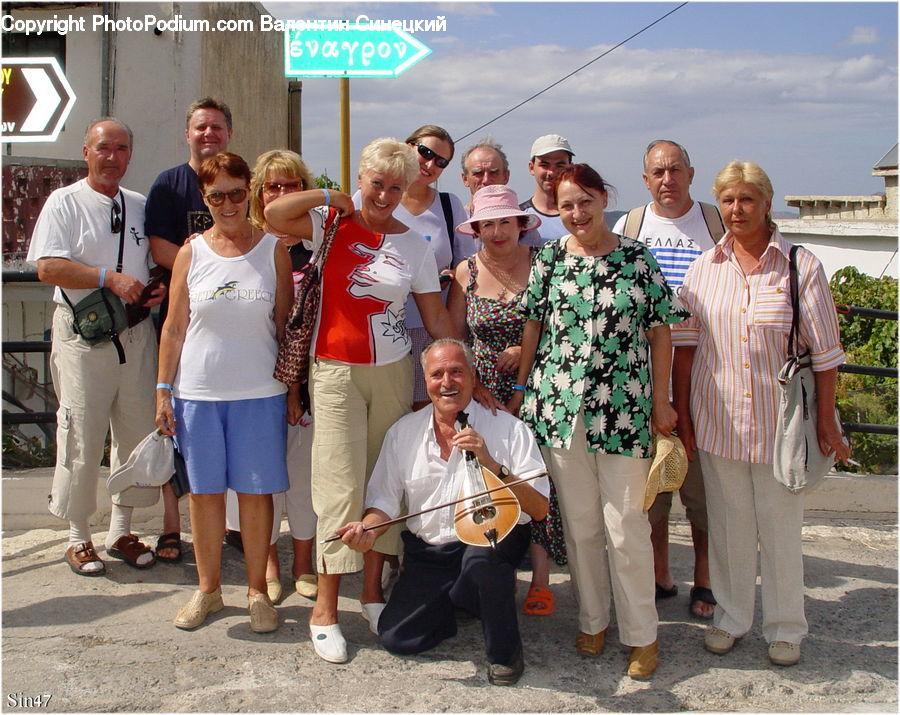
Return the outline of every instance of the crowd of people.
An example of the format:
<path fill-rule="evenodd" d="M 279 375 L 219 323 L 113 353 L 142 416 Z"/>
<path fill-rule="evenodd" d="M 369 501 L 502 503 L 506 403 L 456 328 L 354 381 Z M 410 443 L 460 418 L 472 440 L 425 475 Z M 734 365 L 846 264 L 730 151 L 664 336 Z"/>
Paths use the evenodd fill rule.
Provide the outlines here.
<path fill-rule="evenodd" d="M 771 219 L 773 188 L 761 166 L 732 160 L 715 177 L 713 206 L 690 197 L 694 171 L 686 149 L 672 140 L 653 140 L 643 154 L 643 178 L 651 198 L 609 228 L 604 213 L 614 188 L 557 133 L 536 138 L 529 154 L 535 194 L 522 202 L 509 187 L 510 166 L 501 146 L 488 137 L 461 154 L 465 200 L 434 187 L 457 151 L 449 132 L 435 124 L 419 127 L 405 139 L 375 138 L 360 153 L 356 194 L 318 187 L 299 154 L 279 148 L 260 155 L 254 166 L 227 149 L 234 129 L 224 103 L 206 97 L 190 105 L 185 122 L 189 161 L 160 174 L 146 197 L 121 187 L 135 141 L 128 126 L 109 116 L 91 123 L 83 139 L 87 178 L 51 193 L 36 224 L 27 258 L 55 289 L 51 368 L 59 403 L 56 465 L 49 510 L 70 524 L 64 560 L 78 576 L 100 576 L 107 569 L 92 542 L 90 525 L 105 437 L 111 433 L 111 469 L 116 470 L 153 427 L 172 438 L 187 471 L 192 545 L 199 586 L 173 619 L 178 628 L 194 630 L 224 606 L 220 581 L 223 543 L 241 549 L 246 567 L 250 629 L 260 633 L 277 630 L 283 590 L 277 543 L 285 510 L 292 540 L 292 587 L 312 603 L 309 626 L 313 651 L 328 663 L 348 660 L 338 605 L 342 575 L 363 571 L 360 612 L 386 649 L 397 654 L 421 653 L 455 634 L 457 608 L 481 619 L 490 683 L 512 686 L 524 672 L 524 651 L 515 591 L 517 569 L 531 570 L 523 614 L 550 617 L 556 610 L 549 565 L 568 566 L 578 608 L 574 650 L 587 657 L 602 654 L 614 604 L 618 638 L 630 650 L 625 671 L 634 679 L 650 678 L 660 661 L 656 601 L 678 595 L 667 557 L 671 492 L 644 506 L 655 435 L 679 435 L 691 464 L 680 492 L 691 528 L 695 565 L 687 608 L 693 618 L 710 619 L 703 646 L 722 656 L 752 627 L 757 570 L 761 573 L 764 635 L 772 664 L 795 665 L 806 632 L 801 537 L 804 498 L 776 482 L 773 469 L 778 370 L 786 358 L 792 321 L 789 245 Z M 819 406 L 816 428 L 820 451 L 846 461 L 850 452 L 833 411 L 837 368 L 844 359 L 831 298 L 820 261 L 802 248 L 795 259 L 800 289 L 799 344 L 810 356 Z M 182 560 L 181 517 L 175 490 L 135 485 L 114 494 L 105 553 L 137 569 Z M 308 373 L 285 383 L 274 376 L 297 286 L 312 276 L 319 282 Z M 126 318 L 101 340 L 89 341 L 74 318 L 92 295 L 126 306 Z M 152 548 L 131 532 L 132 509 L 154 505 L 163 493 L 163 532 Z M 160 305 L 156 331 L 148 314 Z"/>

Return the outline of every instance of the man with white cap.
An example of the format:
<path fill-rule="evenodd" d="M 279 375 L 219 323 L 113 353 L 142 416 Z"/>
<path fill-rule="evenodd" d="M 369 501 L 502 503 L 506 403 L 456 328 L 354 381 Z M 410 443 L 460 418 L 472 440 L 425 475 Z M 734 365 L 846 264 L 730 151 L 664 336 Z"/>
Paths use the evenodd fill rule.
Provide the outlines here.
<path fill-rule="evenodd" d="M 534 178 L 536 187 L 534 196 L 520 204 L 520 208 L 541 218 L 541 226 L 536 230 L 530 232 L 521 240 L 525 244 L 539 247 L 548 241 L 560 238 L 568 234 L 562 223 L 556 204 L 554 189 L 555 178 L 560 170 L 570 165 L 574 153 L 567 139 L 557 134 L 549 134 L 540 137 L 534 141 L 531 150 L 529 164 L 529 171 Z"/>

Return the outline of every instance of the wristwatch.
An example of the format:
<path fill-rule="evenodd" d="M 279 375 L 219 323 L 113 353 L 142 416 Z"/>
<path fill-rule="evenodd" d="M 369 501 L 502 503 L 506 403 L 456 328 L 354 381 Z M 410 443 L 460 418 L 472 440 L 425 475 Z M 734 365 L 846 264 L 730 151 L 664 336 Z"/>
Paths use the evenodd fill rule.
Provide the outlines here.
<path fill-rule="evenodd" d="M 511 477 L 512 475 L 508 468 L 504 464 L 500 464 L 498 471 L 498 476 L 501 480 L 505 480 L 507 478 Z"/>

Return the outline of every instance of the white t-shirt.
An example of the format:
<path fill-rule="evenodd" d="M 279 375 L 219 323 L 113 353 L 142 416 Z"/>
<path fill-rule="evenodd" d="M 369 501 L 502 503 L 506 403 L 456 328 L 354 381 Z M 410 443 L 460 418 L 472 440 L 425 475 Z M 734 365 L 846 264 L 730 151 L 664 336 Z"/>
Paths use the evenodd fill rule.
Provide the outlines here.
<path fill-rule="evenodd" d="M 191 242 L 192 257 L 187 277 L 190 302 L 190 317 L 172 393 L 182 399 L 212 401 L 255 399 L 275 396 L 286 391 L 286 386 L 272 377 L 278 350 L 274 312 L 277 287 L 277 277 L 274 254 L 278 238 L 266 233 L 249 252 L 241 256 L 225 257 L 215 254 L 202 234 Z"/>
<path fill-rule="evenodd" d="M 706 250 L 712 248 L 715 244 L 704 219 L 700 202 L 694 201 L 692 207 L 683 216 L 673 219 L 658 216 L 653 210 L 652 202 L 647 205 L 639 235 L 635 239 L 646 245 L 656 260 L 667 282 L 672 288 L 680 287 L 690 264 Z M 627 212 L 615 224 L 612 232 L 621 234 L 625 227 Z"/>
<path fill-rule="evenodd" d="M 559 214 L 551 215 L 539 211 L 533 204 L 532 198 L 520 203 L 520 210 L 539 216 L 541 220 L 541 225 L 535 229 L 528 230 L 519 242 L 523 244 L 540 248 L 549 241 L 561 238 L 569 234 L 563 224 Z"/>
<path fill-rule="evenodd" d="M 411 346 L 406 325 L 406 305 L 411 293 L 437 293 L 440 289 L 433 249 L 417 232 L 409 230 L 401 234 L 376 234 L 345 217 L 340 224 L 322 273 L 321 296 L 311 355 L 357 365 L 385 365 L 398 361 L 410 353 Z M 335 212 L 323 206 L 310 210 L 313 250 L 317 251 L 324 238 L 327 217 Z"/>
<path fill-rule="evenodd" d="M 405 503 L 411 513 L 457 499 L 464 482 L 466 469 L 464 455 L 454 447 L 446 462 L 441 458 L 439 446 L 434 432 L 433 407 L 429 405 L 400 419 L 388 430 L 367 488 L 366 507 L 379 509 L 393 518 L 402 515 Z M 496 415 L 472 400 L 467 407 L 470 426 L 484 438 L 488 452 L 516 476 L 524 479 L 547 471 L 532 433 L 521 420 L 505 412 Z M 407 529 L 432 546 L 458 541 L 454 528 L 455 507 L 448 507 L 407 519 Z M 528 483 L 542 495 L 549 496 L 549 483 L 545 475 Z M 523 510 L 518 522 L 523 525 L 531 520 Z"/>
<path fill-rule="evenodd" d="M 452 250 L 439 193 L 435 191 L 434 199 L 429 207 L 417 216 L 410 213 L 401 203 L 394 211 L 394 217 L 413 231 L 417 232 L 429 242 L 434 252 L 437 266 L 439 272 L 451 267 Z M 454 240 L 457 252 L 455 258 L 457 264 L 476 252 L 476 244 L 473 236 L 454 231 Z M 424 327 L 415 300 L 411 296 L 406 305 L 406 325 L 407 329 Z M 454 227 L 468 219 L 466 212 L 459 198 L 453 194 L 449 194 L 452 218 L 450 224 Z M 359 210 L 361 203 L 361 192 L 357 191 L 353 196 L 354 206 Z M 449 286 L 442 291 L 442 297 L 445 303 Z"/>
<path fill-rule="evenodd" d="M 28 262 L 36 265 L 39 259 L 54 257 L 67 259 L 82 265 L 116 271 L 120 233 L 110 230 L 114 199 L 92 189 L 85 178 L 70 185 L 56 190 L 50 194 L 36 222 L 27 257 Z M 144 233 L 144 195 L 123 188 L 114 200 L 120 207 L 124 196 L 124 221 L 123 272 L 146 284 L 149 279 L 150 259 L 149 242 Z M 82 289 L 66 289 L 66 293 L 73 306 L 97 288 Z M 67 305 L 58 286 L 54 292 L 54 302 Z"/>

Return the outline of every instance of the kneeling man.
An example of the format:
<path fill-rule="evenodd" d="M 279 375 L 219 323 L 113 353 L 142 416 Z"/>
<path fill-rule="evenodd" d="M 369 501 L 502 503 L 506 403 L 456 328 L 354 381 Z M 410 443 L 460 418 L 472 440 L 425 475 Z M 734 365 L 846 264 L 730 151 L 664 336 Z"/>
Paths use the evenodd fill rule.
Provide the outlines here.
<path fill-rule="evenodd" d="M 489 665 L 488 678 L 493 685 L 513 685 L 525 670 L 514 599 L 516 567 L 530 544 L 529 520 L 542 520 L 547 515 L 549 485 L 545 475 L 512 488 L 523 511 L 515 528 L 495 548 L 467 545 L 459 540 L 454 529 L 454 506 L 410 517 L 403 532 L 404 556 L 402 572 L 380 616 L 368 606 L 367 617 L 377 621 L 377 631 L 386 649 L 399 655 L 426 651 L 457 632 L 454 607 L 461 608 L 481 619 Z M 367 509 L 362 521 L 348 524 L 337 531 L 348 546 L 363 552 L 371 548 L 381 529 L 366 531 L 362 528 L 401 516 L 404 499 L 410 514 L 459 498 L 466 471 L 464 450 L 474 453 L 481 464 L 506 482 L 547 472 L 533 436 L 525 424 L 506 412 L 495 415 L 472 400 L 475 374 L 471 353 L 464 343 L 451 339 L 439 339 L 429 345 L 421 355 L 431 406 L 405 416 L 389 429 L 368 486 L 366 500 Z M 457 413 L 467 410 L 469 427 L 457 430 Z"/>

